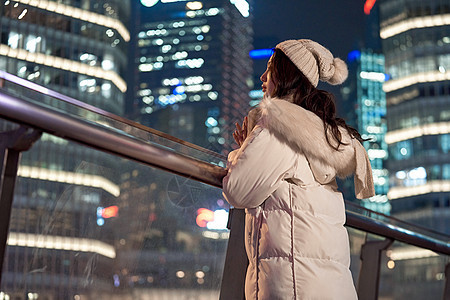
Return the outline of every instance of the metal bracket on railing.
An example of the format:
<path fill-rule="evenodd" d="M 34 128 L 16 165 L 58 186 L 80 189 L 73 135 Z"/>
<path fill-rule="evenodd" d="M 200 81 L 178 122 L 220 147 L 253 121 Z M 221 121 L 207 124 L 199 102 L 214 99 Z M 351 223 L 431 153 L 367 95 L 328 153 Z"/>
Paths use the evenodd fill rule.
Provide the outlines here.
<path fill-rule="evenodd" d="M 445 285 L 444 289 L 443 300 L 447 300 L 450 299 L 450 263 L 447 263 L 445 269 Z"/>
<path fill-rule="evenodd" d="M 245 300 L 244 289 L 245 278 L 248 264 L 248 260 L 244 243 L 245 209 L 238 209 L 232 208 L 230 212 L 227 228 L 230 229 L 230 235 L 228 243 L 223 274 L 219 300 L 226 300 L 230 299 L 237 300 Z"/>
<path fill-rule="evenodd" d="M 380 272 L 380 264 L 382 251 L 387 249 L 394 241 L 391 239 L 386 239 L 382 241 L 366 241 L 361 248 L 361 267 L 359 276 L 358 281 L 358 289 L 357 291 L 359 299 L 370 300 L 374 300 L 378 299 L 378 292 Z"/>
<path fill-rule="evenodd" d="M 21 152 L 30 149 L 33 144 L 40 138 L 42 132 L 23 126 L 22 126 L 17 129 L 10 131 L 0 133 L 0 218 L 0 284 L 1 282 L 1 272 L 5 255 L 8 232 L 15 184 L 17 173 L 19 160 Z"/>

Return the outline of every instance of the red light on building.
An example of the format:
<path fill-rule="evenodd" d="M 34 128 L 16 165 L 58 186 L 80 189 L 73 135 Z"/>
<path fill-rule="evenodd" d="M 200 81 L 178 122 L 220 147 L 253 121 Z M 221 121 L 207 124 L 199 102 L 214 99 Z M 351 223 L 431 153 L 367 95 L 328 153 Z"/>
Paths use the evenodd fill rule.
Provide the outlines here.
<path fill-rule="evenodd" d="M 119 206 L 111 206 L 103 209 L 102 213 L 102 217 L 105 218 L 117 217 L 119 208 L 117 207 Z"/>
<path fill-rule="evenodd" d="M 376 1 L 377 0 L 366 0 L 365 4 L 364 5 L 364 13 L 367 15 L 369 15 L 371 10 L 373 7 Z"/>
<path fill-rule="evenodd" d="M 197 210 L 197 215 L 196 222 L 198 226 L 202 227 L 206 227 L 208 222 L 210 222 L 214 221 L 214 212 L 208 209 L 204 208 L 201 208 Z"/>

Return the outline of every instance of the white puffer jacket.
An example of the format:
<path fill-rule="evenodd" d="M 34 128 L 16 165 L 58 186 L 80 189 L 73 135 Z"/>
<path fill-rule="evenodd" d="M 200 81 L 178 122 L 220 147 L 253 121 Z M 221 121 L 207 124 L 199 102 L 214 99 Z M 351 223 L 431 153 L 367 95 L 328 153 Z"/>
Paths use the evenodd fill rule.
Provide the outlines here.
<path fill-rule="evenodd" d="M 228 202 L 237 208 L 246 208 L 245 233 L 245 244 L 249 262 L 245 285 L 246 300 L 257 299 L 334 299 L 344 300 L 357 298 L 349 267 L 350 259 L 348 235 L 344 226 L 345 220 L 345 211 L 343 198 L 336 185 L 335 176 L 347 176 L 355 172 L 356 195 L 361 198 L 367 198 L 374 194 L 370 164 L 364 149 L 358 141 L 351 138 L 345 130 L 341 131 L 346 146 L 340 146 L 338 151 L 331 148 L 325 138 L 323 123 L 315 114 L 285 100 L 265 98 L 260 106 L 262 116 L 240 148 L 229 154 L 229 173 L 223 180 L 223 193 Z"/>

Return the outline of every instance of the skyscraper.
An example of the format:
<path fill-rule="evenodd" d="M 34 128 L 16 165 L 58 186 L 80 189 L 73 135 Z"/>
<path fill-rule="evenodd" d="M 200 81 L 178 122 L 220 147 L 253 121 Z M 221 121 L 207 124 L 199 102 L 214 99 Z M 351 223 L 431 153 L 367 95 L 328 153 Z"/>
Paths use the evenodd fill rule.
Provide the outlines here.
<path fill-rule="evenodd" d="M 446 1 L 432 0 L 428 1 L 396 0 L 382 0 L 380 4 L 380 32 L 385 60 L 386 71 L 390 78 L 384 85 L 387 100 L 387 130 L 386 139 L 389 149 L 389 158 L 388 167 L 390 175 L 390 188 L 388 196 L 391 201 L 393 214 L 407 220 L 449 233 L 450 193 L 450 144 L 449 139 L 450 115 L 450 4 Z"/>
<path fill-rule="evenodd" d="M 11 216 L 7 253 L 4 260 L 1 290 L 4 299 L 80 299 L 79 293 L 87 294 L 109 290 L 113 285 L 111 270 L 105 267 L 111 264 L 115 255 L 113 240 L 106 226 L 96 220 L 97 213 L 103 214 L 98 208 L 116 203 L 120 194 L 119 183 L 106 166 L 116 166 L 119 162 L 91 149 L 83 148 L 76 144 L 49 134 L 44 134 L 30 151 L 24 153 L 20 163 Z M 126 62 L 126 49 L 130 36 L 126 26 L 129 15 L 129 1 L 114 0 L 102 1 L 90 0 L 38 1 L 6 0 L 0 6 L 1 24 L 0 69 L 66 95 L 119 115 L 124 111 L 124 93 L 127 87 L 124 77 Z M 71 106 L 16 86 L 7 85 L 5 91 L 32 101 L 47 101 L 53 105 L 64 110 Z M 11 124 L 2 121 L 0 125 L 2 131 L 11 128 Z M 76 113 L 77 109 L 72 107 L 71 111 Z M 99 246 L 95 251 L 93 245 Z M 97 285 L 93 288 L 94 280 Z"/>
<path fill-rule="evenodd" d="M 130 109 L 131 117 L 146 125 L 185 140 L 221 152 L 224 144 L 232 141 L 230 124 L 242 120 L 249 107 L 249 92 L 252 85 L 252 63 L 248 54 L 252 46 L 252 29 L 249 3 L 244 0 L 236 1 L 218 0 L 201 2 L 197 1 L 183 1 L 164 0 L 160 1 L 143 1 L 134 3 L 136 26 L 132 36 L 137 45 L 131 55 L 134 60 L 133 68 L 134 88 L 129 94 L 134 100 Z"/>
<path fill-rule="evenodd" d="M 369 140 L 362 143 L 367 151 L 372 167 L 374 182 L 376 196 L 362 200 L 361 204 L 367 208 L 387 214 L 390 214 L 390 205 L 387 198 L 388 186 L 388 173 L 385 167 L 385 161 L 388 157 L 387 146 L 384 139 L 386 131 L 386 99 L 382 87 L 385 80 L 384 67 L 384 56 L 369 49 L 362 51 L 356 50 L 351 52 L 348 57 L 349 70 L 349 79 L 342 89 L 342 93 L 344 101 L 342 110 L 350 125 L 356 127 L 363 138 Z"/>

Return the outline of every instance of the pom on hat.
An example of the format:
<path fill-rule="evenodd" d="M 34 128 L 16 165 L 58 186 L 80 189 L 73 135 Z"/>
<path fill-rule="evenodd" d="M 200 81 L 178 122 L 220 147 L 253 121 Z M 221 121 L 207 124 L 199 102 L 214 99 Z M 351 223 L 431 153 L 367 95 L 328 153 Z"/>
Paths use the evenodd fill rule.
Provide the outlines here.
<path fill-rule="evenodd" d="M 333 85 L 337 85 L 342 83 L 347 79 L 348 75 L 348 71 L 347 66 L 345 62 L 339 58 L 335 58 L 333 62 L 334 66 L 334 72 L 333 77 L 329 78 L 327 82 Z"/>
<path fill-rule="evenodd" d="M 338 58 L 334 58 L 330 51 L 318 43 L 311 40 L 302 39 L 300 40 L 289 40 L 279 43 L 276 47 L 284 52 L 288 57 L 309 80 L 315 87 L 317 87 L 319 79 L 330 84 L 335 85 L 343 83 L 348 75 L 348 71 L 346 63 Z"/>

